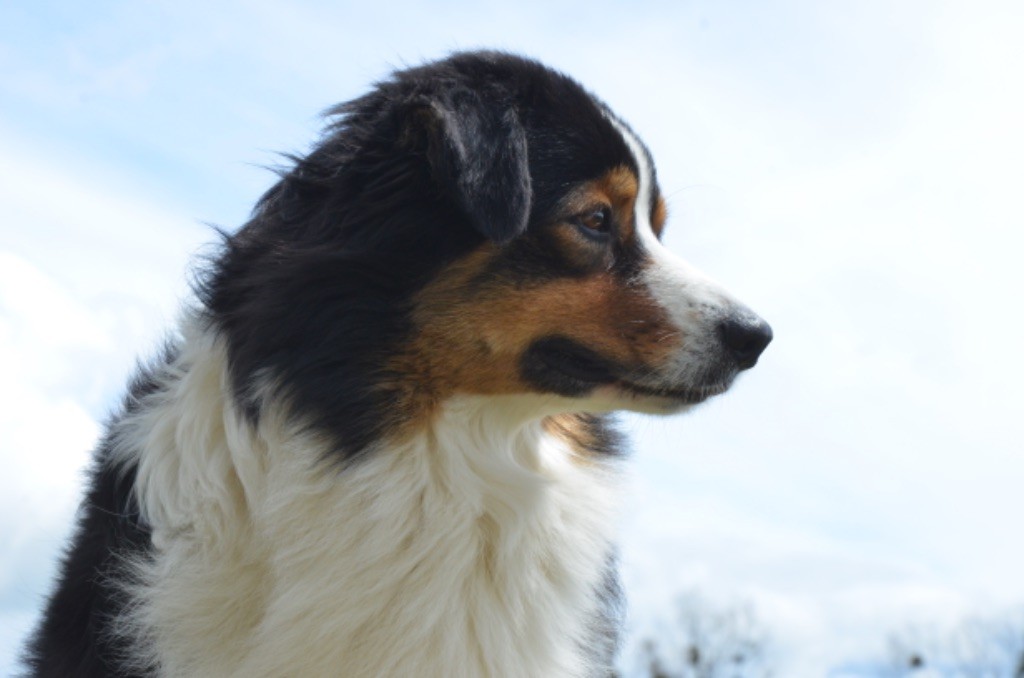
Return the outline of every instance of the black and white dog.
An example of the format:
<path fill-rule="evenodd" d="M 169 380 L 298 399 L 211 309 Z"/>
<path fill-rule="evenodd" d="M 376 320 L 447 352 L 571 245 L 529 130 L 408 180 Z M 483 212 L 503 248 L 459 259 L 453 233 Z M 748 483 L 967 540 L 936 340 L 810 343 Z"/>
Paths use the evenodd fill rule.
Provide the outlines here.
<path fill-rule="evenodd" d="M 467 53 L 395 74 L 363 97 L 335 108 L 323 139 L 258 202 L 251 220 L 226 242 L 200 284 L 197 303 L 160 359 L 140 373 L 96 452 L 89 488 L 55 589 L 26 652 L 27 668 L 35 676 L 361 676 L 588 676 L 608 673 L 616 647 L 618 599 L 611 524 L 616 502 L 616 437 L 602 414 L 614 410 L 678 412 L 726 390 L 739 371 L 753 366 L 771 338 L 769 326 L 659 244 L 667 213 L 649 152 L 626 124 L 574 81 L 537 63 L 503 53 Z"/>

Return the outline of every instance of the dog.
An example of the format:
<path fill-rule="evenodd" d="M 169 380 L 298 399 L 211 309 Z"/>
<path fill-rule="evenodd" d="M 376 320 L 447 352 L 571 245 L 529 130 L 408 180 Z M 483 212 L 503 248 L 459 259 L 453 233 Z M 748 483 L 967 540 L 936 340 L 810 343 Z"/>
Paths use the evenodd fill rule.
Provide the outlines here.
<path fill-rule="evenodd" d="M 292 160 L 237 234 L 227 235 L 197 282 L 197 298 L 159 358 L 141 369 L 96 450 L 88 489 L 58 579 L 24 655 L 32 676 L 525 676 L 541 678 L 605 675 L 612 671 L 622 607 L 612 529 L 622 444 L 606 414 L 618 410 L 665 414 L 682 411 L 726 390 L 739 372 L 753 366 L 773 336 L 765 322 L 660 244 L 667 211 L 650 152 L 627 124 L 574 80 L 529 59 L 499 52 L 468 52 L 395 73 L 364 96 L 328 111 L 329 125 L 311 153 Z"/>

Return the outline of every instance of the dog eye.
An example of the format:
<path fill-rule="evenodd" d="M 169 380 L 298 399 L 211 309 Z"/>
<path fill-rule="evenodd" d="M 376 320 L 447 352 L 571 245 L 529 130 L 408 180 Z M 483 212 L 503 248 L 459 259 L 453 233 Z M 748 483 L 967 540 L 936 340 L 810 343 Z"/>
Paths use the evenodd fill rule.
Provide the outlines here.
<path fill-rule="evenodd" d="M 574 218 L 574 222 L 586 236 L 604 241 L 608 236 L 611 228 L 611 216 L 607 206 L 584 213 Z"/>

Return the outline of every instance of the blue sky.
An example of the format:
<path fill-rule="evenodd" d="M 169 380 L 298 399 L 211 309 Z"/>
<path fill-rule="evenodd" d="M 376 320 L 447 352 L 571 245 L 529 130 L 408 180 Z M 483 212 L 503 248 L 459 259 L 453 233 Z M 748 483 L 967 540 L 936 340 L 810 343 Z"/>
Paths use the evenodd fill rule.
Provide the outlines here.
<path fill-rule="evenodd" d="M 1024 543 L 1017 535 L 1024 514 L 1021 367 L 1015 353 L 1024 338 L 1020 309 L 1024 158 L 1024 10 L 1017 2 L 805 2 L 518 3 L 353 4 L 302 2 L 3 3 L 0 10 L 0 382 L 0 674 L 35 616 L 76 503 L 82 464 L 137 357 L 150 353 L 186 298 L 189 258 L 213 239 L 208 223 L 235 228 L 270 182 L 277 152 L 307 149 L 319 129 L 318 111 L 360 93 L 391 69 L 473 46 L 499 47 L 532 55 L 577 77 L 626 118 L 652 148 L 672 211 L 668 246 L 718 279 L 773 324 L 777 338 L 758 366 L 728 395 L 678 419 L 624 418 L 634 440 L 631 496 L 623 522 L 623 554 L 636 634 L 652 626 L 676 591 L 699 590 L 719 601 L 750 600 L 774 631 L 783 676 L 843 675 L 839 667 L 884 656 L 886 635 L 910 623 L 943 623 L 1024 604 Z"/>

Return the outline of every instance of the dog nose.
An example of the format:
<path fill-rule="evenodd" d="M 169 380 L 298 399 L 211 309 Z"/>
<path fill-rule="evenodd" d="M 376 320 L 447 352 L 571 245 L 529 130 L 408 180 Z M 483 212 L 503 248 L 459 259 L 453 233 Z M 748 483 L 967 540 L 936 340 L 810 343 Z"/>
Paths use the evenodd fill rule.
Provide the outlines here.
<path fill-rule="evenodd" d="M 748 369 L 754 366 L 761 354 L 774 337 L 771 327 L 762 319 L 750 311 L 744 310 L 732 314 L 721 321 L 719 325 L 720 336 L 726 348 L 736 361 L 741 369 Z"/>

